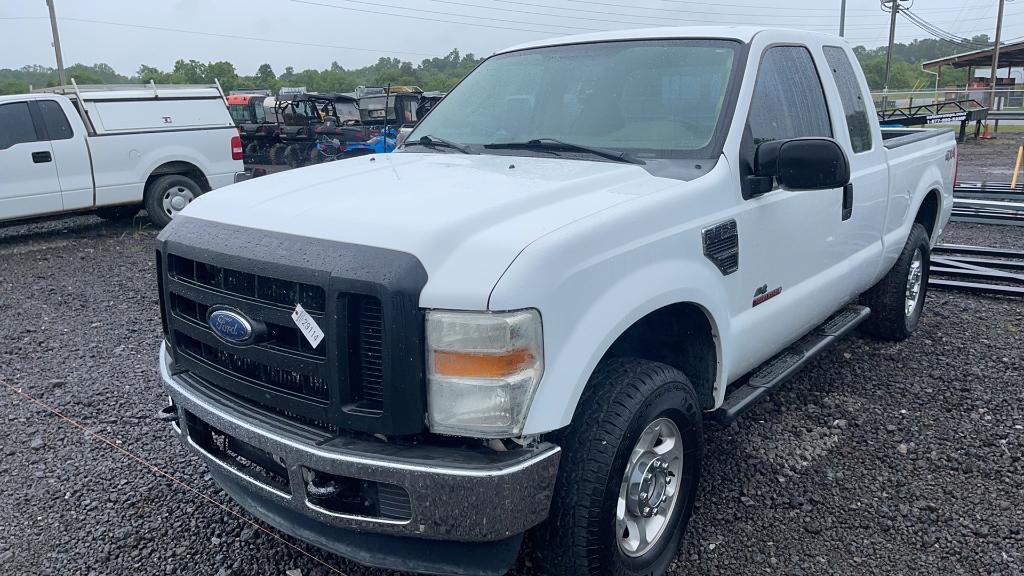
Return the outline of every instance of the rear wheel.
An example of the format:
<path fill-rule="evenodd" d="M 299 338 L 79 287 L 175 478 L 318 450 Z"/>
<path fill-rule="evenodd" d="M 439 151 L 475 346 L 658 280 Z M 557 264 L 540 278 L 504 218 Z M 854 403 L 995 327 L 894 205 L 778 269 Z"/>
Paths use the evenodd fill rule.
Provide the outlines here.
<path fill-rule="evenodd" d="M 557 440 L 564 449 L 552 504 L 552 513 L 538 539 L 537 551 L 545 573 L 563 575 L 650 576 L 664 574 L 676 554 L 691 515 L 699 481 L 704 448 L 702 413 L 696 393 L 686 376 L 668 365 L 637 359 L 612 359 L 601 364 L 592 377 L 577 410 L 577 418 Z"/>
<path fill-rule="evenodd" d="M 298 144 L 292 144 L 287 146 L 284 152 L 284 158 L 289 167 L 294 168 L 300 167 L 305 163 L 306 159 L 303 149 L 303 146 Z"/>
<path fill-rule="evenodd" d="M 202 188 L 191 178 L 181 175 L 169 175 L 160 177 L 153 181 L 147 186 L 144 199 L 147 212 L 152 223 L 156 226 L 161 228 L 165 226 L 182 210 L 203 192 Z"/>
<path fill-rule="evenodd" d="M 277 143 L 271 147 L 268 153 L 268 159 L 270 164 L 277 165 L 285 164 L 284 153 L 287 147 L 284 143 Z"/>
<path fill-rule="evenodd" d="M 874 337 L 885 340 L 900 341 L 907 339 L 918 326 L 925 303 L 930 265 L 930 247 L 928 233 L 921 224 L 914 224 L 904 249 L 891 270 L 877 284 L 864 294 L 863 301 L 873 312 L 863 325 L 863 330 Z"/>

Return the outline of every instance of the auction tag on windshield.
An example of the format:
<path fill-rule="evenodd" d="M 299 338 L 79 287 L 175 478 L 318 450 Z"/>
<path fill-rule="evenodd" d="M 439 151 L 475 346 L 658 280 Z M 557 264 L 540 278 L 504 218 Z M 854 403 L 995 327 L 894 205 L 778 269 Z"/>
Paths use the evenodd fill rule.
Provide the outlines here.
<path fill-rule="evenodd" d="M 302 308 L 301 304 L 297 304 L 295 309 L 291 315 L 294 322 L 303 334 L 311 346 L 315 349 L 323 338 L 324 333 L 311 316 Z"/>

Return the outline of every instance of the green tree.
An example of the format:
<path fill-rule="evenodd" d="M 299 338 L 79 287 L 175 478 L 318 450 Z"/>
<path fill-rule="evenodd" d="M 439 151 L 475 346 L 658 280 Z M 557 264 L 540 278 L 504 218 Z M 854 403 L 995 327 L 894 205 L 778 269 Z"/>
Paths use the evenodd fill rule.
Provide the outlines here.
<path fill-rule="evenodd" d="M 137 71 L 135 81 L 143 83 L 148 83 L 152 82 L 158 84 L 165 84 L 170 83 L 170 76 L 169 74 L 158 69 L 147 65 L 141 65 Z"/>
<path fill-rule="evenodd" d="M 235 89 L 239 87 L 239 78 L 233 64 L 225 61 L 208 63 L 206 70 L 207 75 L 204 82 L 211 83 L 218 80 L 225 92 Z"/>
<path fill-rule="evenodd" d="M 208 65 L 196 60 L 177 60 L 171 73 L 171 77 L 175 82 L 187 84 L 201 84 L 207 82 L 208 76 Z"/>
<path fill-rule="evenodd" d="M 28 83 L 17 80 L 9 79 L 4 80 L 0 80 L 0 95 L 15 94 L 20 94 L 27 93 L 29 89 Z"/>

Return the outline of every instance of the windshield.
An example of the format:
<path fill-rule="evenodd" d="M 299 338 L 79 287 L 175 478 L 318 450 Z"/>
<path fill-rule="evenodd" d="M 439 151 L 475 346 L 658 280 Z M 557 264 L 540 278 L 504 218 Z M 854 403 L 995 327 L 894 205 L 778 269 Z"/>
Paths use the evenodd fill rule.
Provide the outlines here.
<path fill-rule="evenodd" d="M 229 106 L 229 111 L 232 118 L 237 124 L 239 122 L 244 123 L 252 123 L 252 118 L 249 106 L 240 104 L 233 104 Z"/>
<path fill-rule="evenodd" d="M 353 120 L 358 121 L 360 118 L 358 106 L 355 102 L 349 101 L 338 101 L 335 103 L 336 111 L 336 115 L 339 121 Z"/>
<path fill-rule="evenodd" d="M 598 43 L 541 48 L 502 54 L 487 60 L 454 89 L 417 127 L 409 141 L 427 135 L 475 147 L 484 145 L 550 139 L 586 146 L 627 152 L 639 158 L 673 158 L 703 155 L 712 143 L 725 103 L 739 43 L 719 40 L 657 40 Z"/>

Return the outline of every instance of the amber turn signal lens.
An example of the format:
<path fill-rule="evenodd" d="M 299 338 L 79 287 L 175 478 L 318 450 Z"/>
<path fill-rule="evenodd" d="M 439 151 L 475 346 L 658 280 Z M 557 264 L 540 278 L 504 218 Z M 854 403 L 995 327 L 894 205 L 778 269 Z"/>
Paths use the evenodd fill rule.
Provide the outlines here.
<path fill-rule="evenodd" d="M 535 362 L 535 357 L 526 349 L 517 349 L 498 354 L 456 352 L 452 351 L 434 351 L 434 373 L 441 376 L 452 377 L 481 378 L 499 378 L 513 374 Z"/>

